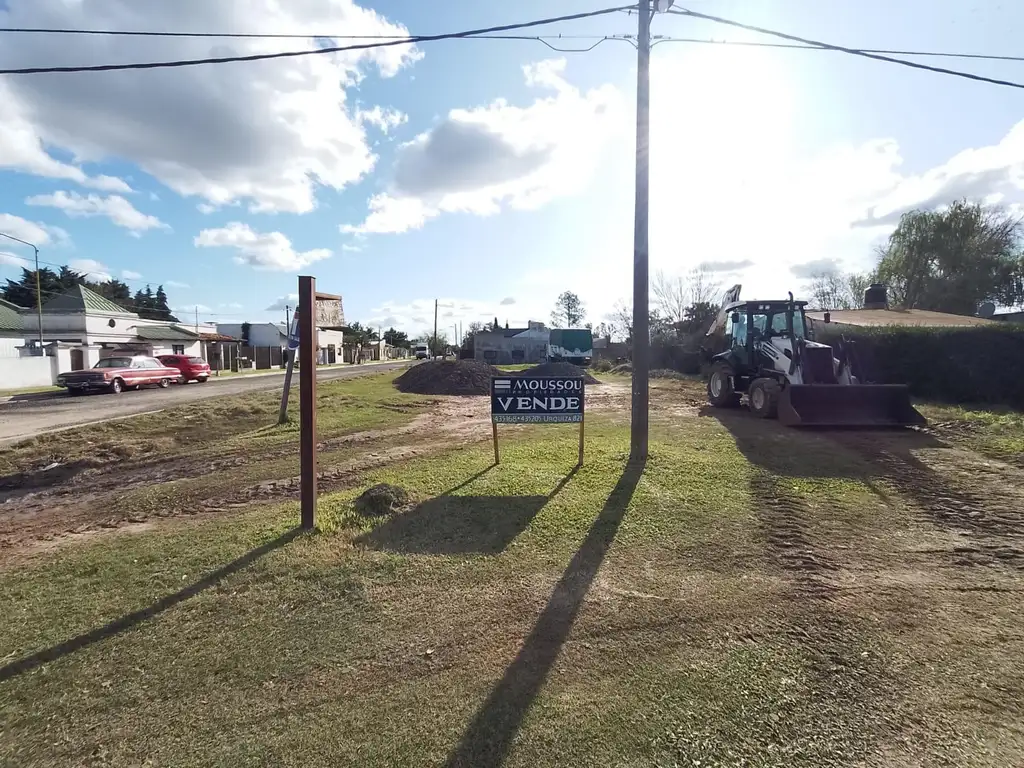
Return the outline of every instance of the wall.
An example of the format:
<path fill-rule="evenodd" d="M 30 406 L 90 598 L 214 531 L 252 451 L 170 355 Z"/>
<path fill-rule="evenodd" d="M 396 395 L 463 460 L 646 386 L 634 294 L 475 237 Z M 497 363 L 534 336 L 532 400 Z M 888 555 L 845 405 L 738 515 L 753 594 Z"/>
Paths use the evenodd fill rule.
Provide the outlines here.
<path fill-rule="evenodd" d="M 152 354 L 156 356 L 168 354 L 176 354 L 174 348 L 176 346 L 184 347 L 182 354 L 193 356 L 201 357 L 201 342 L 197 340 L 191 343 L 183 341 L 179 342 L 169 341 L 154 341 L 152 344 Z"/>
<path fill-rule="evenodd" d="M 473 339 L 475 359 L 494 364 L 516 364 L 525 363 L 534 364 L 546 361 L 548 333 L 528 332 L 512 337 L 506 337 L 502 331 L 496 332 L 481 332 L 474 335 Z"/>
<path fill-rule="evenodd" d="M 275 325 L 268 323 L 250 324 L 248 343 L 254 347 L 263 347 L 274 346 L 281 347 L 286 345 L 286 340 Z M 216 327 L 218 333 L 243 340 L 242 323 L 218 323 Z"/>
<path fill-rule="evenodd" d="M 0 359 L 15 358 L 20 358 L 21 354 L 18 347 L 25 345 L 25 339 L 21 338 L 0 338 Z"/>

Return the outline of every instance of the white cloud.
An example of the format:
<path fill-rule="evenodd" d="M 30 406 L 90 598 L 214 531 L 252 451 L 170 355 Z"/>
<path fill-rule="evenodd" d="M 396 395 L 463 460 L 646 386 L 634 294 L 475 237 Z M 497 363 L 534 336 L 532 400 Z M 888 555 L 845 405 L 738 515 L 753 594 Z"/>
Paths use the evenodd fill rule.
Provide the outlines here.
<path fill-rule="evenodd" d="M 360 246 L 346 243 L 341 246 L 341 250 L 345 252 L 360 252 L 364 249 Z"/>
<path fill-rule="evenodd" d="M 547 313 L 538 313 L 537 308 L 515 307 L 515 314 L 508 314 L 511 309 L 499 300 L 489 301 L 443 298 L 438 301 L 438 331 L 443 331 L 452 339 L 454 335 L 454 325 L 461 324 L 464 333 L 471 322 L 491 323 L 496 316 L 502 325 L 507 321 L 513 326 L 525 326 L 528 320 L 545 320 Z M 372 326 L 395 327 L 413 335 L 433 330 L 434 316 L 434 299 L 422 298 L 407 303 L 387 302 L 372 309 L 366 323 Z"/>
<path fill-rule="evenodd" d="M 514 305 L 516 302 L 515 298 L 511 297 L 503 298 L 499 304 L 503 306 Z"/>
<path fill-rule="evenodd" d="M 110 268 L 100 262 L 93 259 L 75 259 L 68 262 L 68 267 L 72 270 L 84 276 L 91 281 L 102 282 L 106 282 L 112 280 L 112 274 Z"/>
<path fill-rule="evenodd" d="M 258 233 L 254 231 L 245 223 L 233 222 L 222 228 L 202 230 L 193 243 L 198 247 L 223 247 L 235 249 L 236 253 L 234 259 L 236 263 L 248 265 L 258 270 L 294 271 L 331 256 L 331 250 L 321 248 L 300 252 L 296 251 L 287 237 L 280 232 Z"/>
<path fill-rule="evenodd" d="M 230 309 L 235 310 L 242 309 L 243 305 L 239 303 L 235 302 L 229 303 L 223 303 L 218 305 L 219 308 L 224 309 Z"/>
<path fill-rule="evenodd" d="M 56 241 L 66 241 L 69 237 L 65 231 L 57 227 L 52 227 L 40 222 L 33 222 L 12 214 L 0 213 L 0 231 L 40 247 L 51 244 Z M 5 238 L 0 238 L 6 247 L 16 247 L 15 243 Z"/>
<path fill-rule="evenodd" d="M 163 283 L 166 287 L 184 288 L 186 289 L 190 287 L 190 285 L 186 283 L 174 280 L 168 280 Z"/>
<path fill-rule="evenodd" d="M 216 206 L 206 203 L 199 203 L 196 207 L 199 212 L 205 215 L 209 215 L 217 210 Z"/>
<path fill-rule="evenodd" d="M 368 110 L 359 109 L 356 113 L 356 118 L 359 123 L 372 125 L 376 127 L 385 134 L 389 134 L 390 130 L 407 122 L 408 116 L 400 111 L 389 108 L 385 108 L 377 105 Z"/>
<path fill-rule="evenodd" d="M 555 91 L 525 107 L 513 106 L 501 98 L 483 107 L 453 110 L 437 125 L 399 148 L 392 170 L 392 181 L 387 191 L 369 198 L 369 214 L 361 224 L 341 226 L 346 233 L 396 233 L 422 227 L 427 220 L 446 212 L 464 212 L 487 216 L 498 212 L 505 206 L 517 209 L 535 209 L 558 197 L 572 194 L 586 185 L 604 143 L 624 126 L 621 95 L 609 85 L 583 93 L 563 79 L 565 60 L 552 60 L 523 67 L 527 84 Z"/>
<path fill-rule="evenodd" d="M 208 306 L 203 304 L 195 304 L 191 305 L 173 306 L 172 311 L 179 316 L 183 316 L 186 321 L 190 317 L 194 318 L 197 312 L 201 315 L 207 315 L 212 313 L 212 309 Z"/>
<path fill-rule="evenodd" d="M 134 191 L 126 182 L 119 178 L 106 175 L 100 175 L 87 179 L 83 183 L 84 186 L 102 191 L 129 194 Z"/>
<path fill-rule="evenodd" d="M 314 209 L 317 184 L 341 189 L 359 180 L 373 168 L 375 158 L 368 145 L 365 130 L 348 105 L 346 89 L 356 86 L 370 70 L 388 78 L 422 55 L 413 45 L 222 66 L 202 66 L 169 70 L 111 72 L 97 77 L 55 76 L 12 78 L 0 83 L 0 165 L 83 183 L 82 169 L 56 159 L 48 150 L 61 149 L 82 163 L 116 159 L 133 163 L 179 194 L 192 195 L 217 206 L 244 199 L 254 210 L 304 212 Z M 0 12 L 0 27 L 180 28 L 182 18 L 198 29 L 239 29 L 259 33 L 307 33 L 313 29 L 339 29 L 350 35 L 406 35 L 407 29 L 350 0 L 309 0 L 287 3 L 272 0 L 177 0 L 173 3 L 134 3 L 123 0 L 94 4 L 53 0 L 8 0 Z M 25 36 L 7 41 L 0 50 L 0 66 L 27 66 L 60 62 L 139 61 L 282 51 L 280 40 L 238 39 L 231 40 Z M 287 49 L 318 48 L 320 40 L 291 40 Z"/>
<path fill-rule="evenodd" d="M 26 259 L 16 254 L 5 251 L 0 251 L 0 265 L 5 265 L 20 268 L 33 269 L 34 267 L 33 263 Z"/>
<path fill-rule="evenodd" d="M 138 280 L 142 278 L 142 276 L 140 273 L 130 270 L 123 270 L 121 274 L 123 279 L 130 280 Z"/>
<path fill-rule="evenodd" d="M 154 216 L 142 213 L 136 209 L 127 199 L 118 195 L 112 195 L 105 197 L 95 194 L 82 195 L 76 192 L 58 191 L 52 194 L 31 196 L 25 201 L 28 205 L 52 207 L 62 210 L 70 217 L 86 217 L 103 216 L 108 218 L 116 225 L 130 230 L 136 234 L 154 228 L 169 229 L 167 225 Z"/>
<path fill-rule="evenodd" d="M 271 305 L 267 307 L 265 311 L 283 311 L 287 307 L 294 309 L 298 302 L 298 294 L 287 294 L 276 299 Z"/>

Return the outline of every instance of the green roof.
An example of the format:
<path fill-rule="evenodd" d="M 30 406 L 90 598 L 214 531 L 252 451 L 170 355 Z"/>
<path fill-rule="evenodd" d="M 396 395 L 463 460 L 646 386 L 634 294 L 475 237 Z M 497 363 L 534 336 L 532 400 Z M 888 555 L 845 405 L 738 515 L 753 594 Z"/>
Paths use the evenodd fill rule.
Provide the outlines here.
<path fill-rule="evenodd" d="M 43 312 L 95 312 L 108 313 L 133 314 L 128 310 L 107 299 L 82 285 L 78 285 L 43 304 Z"/>
<path fill-rule="evenodd" d="M 183 341 L 191 343 L 199 339 L 198 334 L 176 326 L 136 326 L 136 334 L 139 338 L 150 341 Z"/>
<path fill-rule="evenodd" d="M 23 321 L 20 312 L 21 308 L 14 304 L 0 298 L 0 332 L 9 331 L 21 331 L 24 327 Z"/>

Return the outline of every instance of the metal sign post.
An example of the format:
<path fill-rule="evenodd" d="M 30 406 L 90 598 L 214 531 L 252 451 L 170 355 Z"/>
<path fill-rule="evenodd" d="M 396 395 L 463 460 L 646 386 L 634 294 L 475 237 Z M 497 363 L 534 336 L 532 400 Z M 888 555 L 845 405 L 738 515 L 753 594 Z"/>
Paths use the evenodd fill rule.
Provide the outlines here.
<path fill-rule="evenodd" d="M 493 377 L 491 381 L 491 399 L 492 433 L 496 465 L 500 460 L 497 427 L 499 423 L 526 424 L 549 423 L 579 423 L 579 441 L 578 466 L 582 466 L 584 457 L 584 425 L 585 381 L 583 377 L 530 377 L 508 376 L 504 377 Z"/>
<path fill-rule="evenodd" d="M 299 345 L 299 314 L 297 310 L 290 325 L 286 354 L 287 356 L 285 377 L 279 414 L 279 425 L 287 423 L 287 413 L 294 366 L 295 355 Z"/>

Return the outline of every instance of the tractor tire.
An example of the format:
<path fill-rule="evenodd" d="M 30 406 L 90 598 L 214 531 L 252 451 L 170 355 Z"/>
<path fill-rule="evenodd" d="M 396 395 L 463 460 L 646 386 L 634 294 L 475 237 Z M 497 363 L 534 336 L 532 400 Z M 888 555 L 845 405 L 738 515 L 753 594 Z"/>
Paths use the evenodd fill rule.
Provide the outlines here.
<path fill-rule="evenodd" d="M 751 382 L 748 391 L 748 403 L 750 411 L 757 417 L 767 419 L 777 417 L 779 394 L 781 390 L 779 385 L 775 380 L 768 378 L 759 378 Z"/>
<path fill-rule="evenodd" d="M 714 364 L 711 368 L 707 384 L 707 394 L 709 403 L 714 407 L 721 408 L 730 408 L 735 407 L 739 404 L 740 396 L 734 391 L 732 379 L 732 370 L 727 364 L 719 362 Z"/>

